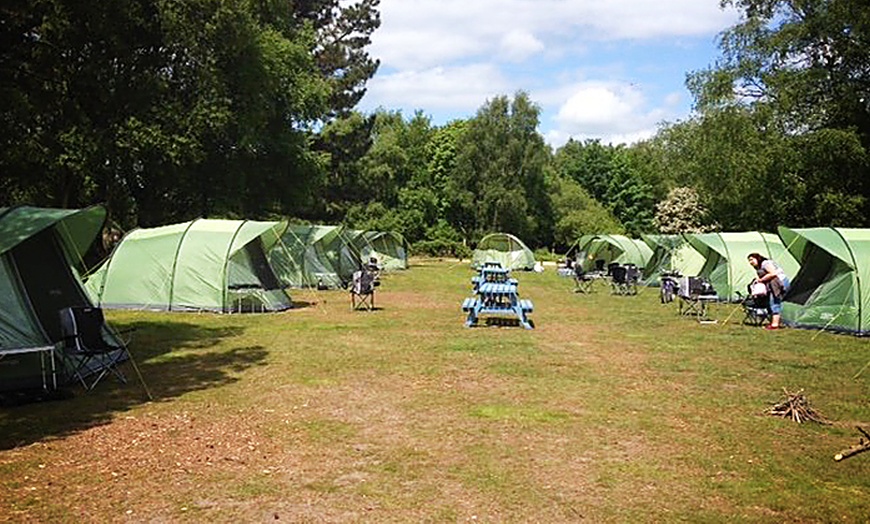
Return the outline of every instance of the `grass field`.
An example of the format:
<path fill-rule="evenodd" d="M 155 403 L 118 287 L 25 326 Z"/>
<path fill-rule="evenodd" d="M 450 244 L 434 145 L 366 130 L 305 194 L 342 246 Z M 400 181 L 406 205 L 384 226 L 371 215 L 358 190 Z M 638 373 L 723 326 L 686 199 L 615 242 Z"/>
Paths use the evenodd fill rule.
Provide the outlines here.
<path fill-rule="evenodd" d="M 739 312 L 723 325 L 733 306 L 716 306 L 717 324 L 700 324 L 659 303 L 656 289 L 645 289 L 636 297 L 613 296 L 601 285 L 592 295 L 573 294 L 571 281 L 548 272 L 517 274 L 521 297 L 533 300 L 536 329 L 464 326 L 460 303 L 470 292 L 468 265 L 445 261 L 415 261 L 411 270 L 386 277 L 376 297 L 377 312 L 351 312 L 345 292 L 295 292 L 296 310 L 266 315 L 111 313 L 116 327 L 137 327 L 131 348 L 155 400 L 150 403 L 135 379 L 124 387 L 108 381 L 71 399 L 0 408 L 0 521 L 21 522 L 577 522 L 866 522 L 870 513 L 870 452 L 834 463 L 833 454 L 858 442 L 856 425 L 870 422 L 870 340 L 799 330 L 769 332 L 741 325 Z M 835 424 L 802 424 L 761 414 L 782 396 L 783 389 L 803 389 L 811 405 Z"/>

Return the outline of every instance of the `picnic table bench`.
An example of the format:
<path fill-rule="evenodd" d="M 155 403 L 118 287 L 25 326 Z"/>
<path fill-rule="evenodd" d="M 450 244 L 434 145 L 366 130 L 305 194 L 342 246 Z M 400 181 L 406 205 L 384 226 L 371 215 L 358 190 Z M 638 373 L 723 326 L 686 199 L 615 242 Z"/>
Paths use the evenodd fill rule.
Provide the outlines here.
<path fill-rule="evenodd" d="M 485 267 L 481 269 L 480 274 L 472 278 L 472 284 L 475 297 L 466 298 L 462 304 L 462 310 L 467 313 L 466 325 L 470 327 L 476 325 L 482 315 L 490 315 L 498 317 L 515 317 L 524 328 L 532 330 L 533 326 L 527 315 L 533 311 L 532 300 L 520 299 L 517 291 L 518 281 L 510 277 L 510 271 L 499 267 Z"/>
<path fill-rule="evenodd" d="M 473 292 L 477 293 L 479 286 L 484 283 L 506 283 L 516 285 L 519 283 L 515 278 L 498 279 L 492 278 L 494 279 L 487 280 L 485 276 L 481 275 L 476 275 L 471 278 Z"/>

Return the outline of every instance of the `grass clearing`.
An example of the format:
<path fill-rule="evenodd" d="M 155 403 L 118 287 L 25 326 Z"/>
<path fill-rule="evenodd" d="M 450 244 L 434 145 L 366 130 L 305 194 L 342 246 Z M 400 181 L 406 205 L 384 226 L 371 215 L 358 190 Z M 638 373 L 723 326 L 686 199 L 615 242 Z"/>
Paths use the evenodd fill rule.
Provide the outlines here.
<path fill-rule="evenodd" d="M 870 455 L 860 455 L 835 464 L 833 454 L 858 441 L 853 425 L 870 422 L 870 371 L 852 378 L 870 359 L 867 339 L 792 330 L 770 333 L 740 325 L 738 311 L 727 324 L 704 325 L 676 315 L 676 306 L 660 306 L 656 290 L 644 289 L 635 297 L 612 296 L 602 285 L 591 295 L 572 294 L 572 282 L 549 273 L 518 273 L 521 296 L 534 300 L 536 330 L 496 327 L 464 328 L 460 302 L 470 294 L 470 272 L 465 264 L 417 260 L 410 271 L 387 276 L 376 297 L 377 312 L 352 312 L 345 292 L 296 292 L 297 310 L 271 315 L 214 315 L 113 312 L 109 318 L 120 327 L 137 327 L 131 347 L 156 400 L 149 403 L 136 383 L 121 387 L 106 381 L 95 391 L 69 400 L 0 408 L 0 521 L 292 521 L 296 522 L 535 521 L 865 522 L 870 510 Z M 834 422 L 833 426 L 802 425 L 760 414 L 781 397 L 783 388 L 804 390 L 812 406 Z M 724 320 L 734 306 L 715 305 L 713 315 Z"/>

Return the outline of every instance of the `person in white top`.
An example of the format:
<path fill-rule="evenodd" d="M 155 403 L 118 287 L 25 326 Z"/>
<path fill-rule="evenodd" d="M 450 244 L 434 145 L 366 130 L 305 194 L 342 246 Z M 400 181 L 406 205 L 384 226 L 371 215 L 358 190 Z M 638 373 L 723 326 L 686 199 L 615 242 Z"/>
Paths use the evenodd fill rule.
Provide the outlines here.
<path fill-rule="evenodd" d="M 758 275 L 754 281 L 764 283 L 767 287 L 771 313 L 771 321 L 769 325 L 765 326 L 765 329 L 772 330 L 779 329 L 781 325 L 782 302 L 784 294 L 788 290 L 790 282 L 787 276 L 782 268 L 772 260 L 768 259 L 759 253 L 752 253 L 747 256 L 749 262 L 756 270 Z"/>

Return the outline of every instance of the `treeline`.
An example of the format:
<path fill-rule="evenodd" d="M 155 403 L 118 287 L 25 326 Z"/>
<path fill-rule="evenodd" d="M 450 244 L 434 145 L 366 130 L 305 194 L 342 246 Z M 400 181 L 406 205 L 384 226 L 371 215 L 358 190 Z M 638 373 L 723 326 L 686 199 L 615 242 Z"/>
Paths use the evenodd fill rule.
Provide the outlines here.
<path fill-rule="evenodd" d="M 776 225 L 867 227 L 870 200 L 870 6 L 860 0 L 830 0 L 801 4 L 787 1 L 725 0 L 743 11 L 743 20 L 721 36 L 722 58 L 709 70 L 690 73 L 686 81 L 695 98 L 695 113 L 686 121 L 663 124 L 654 138 L 627 147 L 573 140 L 553 151 L 538 132 L 540 109 L 525 92 L 494 97 L 469 118 L 436 127 L 422 111 L 410 116 L 386 109 L 367 116 L 353 110 L 378 66 L 365 50 L 379 23 L 376 0 L 348 4 L 337 0 L 184 2 L 134 0 L 89 6 L 58 0 L 14 3 L 0 10 L 0 70 L 2 77 L 0 104 L 0 198 L 3 205 L 18 203 L 75 207 L 105 201 L 119 227 L 150 226 L 202 216 L 263 218 L 286 217 L 400 232 L 422 252 L 453 252 L 493 231 L 511 231 L 534 247 L 565 248 L 582 233 L 639 233 L 708 230 L 774 230 Z"/>

